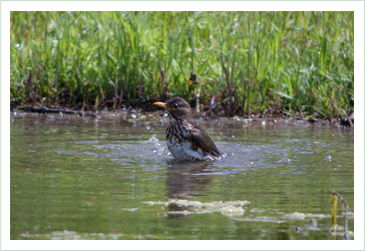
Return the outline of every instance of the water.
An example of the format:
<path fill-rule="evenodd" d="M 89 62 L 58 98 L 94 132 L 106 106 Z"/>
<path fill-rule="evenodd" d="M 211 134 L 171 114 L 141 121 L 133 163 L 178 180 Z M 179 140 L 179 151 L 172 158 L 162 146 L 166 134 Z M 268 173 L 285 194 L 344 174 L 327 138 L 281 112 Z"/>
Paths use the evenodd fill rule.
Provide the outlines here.
<path fill-rule="evenodd" d="M 82 118 L 65 115 L 51 115 L 23 114 L 18 113 L 11 116 L 11 239 L 204 239 L 343 239 L 341 235 L 329 235 L 331 229 L 332 193 L 339 192 L 349 205 L 349 231 L 354 230 L 354 135 L 351 129 L 315 126 L 299 121 L 266 120 L 257 122 L 238 119 L 197 120 L 199 124 L 210 134 L 223 155 L 219 161 L 180 161 L 172 158 L 167 149 L 164 132 L 168 124 L 168 118 L 154 114 L 141 115 L 117 114 L 94 118 Z M 337 217 L 337 222 L 340 227 L 344 225 L 344 215 Z"/>

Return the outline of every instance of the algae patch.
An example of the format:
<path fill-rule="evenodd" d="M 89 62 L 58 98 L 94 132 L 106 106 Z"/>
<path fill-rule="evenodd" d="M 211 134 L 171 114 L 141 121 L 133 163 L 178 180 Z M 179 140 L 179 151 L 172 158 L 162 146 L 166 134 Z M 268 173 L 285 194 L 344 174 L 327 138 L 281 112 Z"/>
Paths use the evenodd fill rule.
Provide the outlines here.
<path fill-rule="evenodd" d="M 150 205 L 164 205 L 169 207 L 173 207 L 175 210 L 173 211 L 167 211 L 166 214 L 185 214 L 183 215 L 192 214 L 200 214 L 213 213 L 218 212 L 226 216 L 242 216 L 245 212 L 243 206 L 250 204 L 251 202 L 238 200 L 239 201 L 223 201 L 205 202 L 188 200 L 178 199 L 171 199 L 166 202 L 156 201 L 157 202 L 149 201 L 143 203 Z M 178 210 L 175 209 L 182 209 Z"/>

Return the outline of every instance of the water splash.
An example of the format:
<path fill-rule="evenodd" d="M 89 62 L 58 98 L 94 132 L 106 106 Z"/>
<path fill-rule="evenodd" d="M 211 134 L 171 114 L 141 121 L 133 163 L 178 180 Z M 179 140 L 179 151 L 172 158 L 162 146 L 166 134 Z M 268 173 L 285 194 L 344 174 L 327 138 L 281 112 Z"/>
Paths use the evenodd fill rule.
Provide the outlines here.
<path fill-rule="evenodd" d="M 227 153 L 223 152 L 225 153 L 223 153 L 218 157 L 214 160 L 216 160 L 220 161 L 226 158 L 227 157 Z"/>
<path fill-rule="evenodd" d="M 153 150 L 153 152 L 159 154 L 157 155 L 161 155 L 165 154 L 165 147 L 161 145 L 160 141 L 157 138 L 155 134 L 153 134 L 151 138 L 147 141 L 153 143 L 155 148 L 155 150 Z"/>

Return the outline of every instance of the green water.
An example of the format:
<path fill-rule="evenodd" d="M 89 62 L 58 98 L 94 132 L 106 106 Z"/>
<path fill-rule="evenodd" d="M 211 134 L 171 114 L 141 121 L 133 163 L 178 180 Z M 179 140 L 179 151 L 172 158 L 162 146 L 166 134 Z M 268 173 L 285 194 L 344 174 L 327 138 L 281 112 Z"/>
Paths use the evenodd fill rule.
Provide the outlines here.
<path fill-rule="evenodd" d="M 288 122 L 268 120 L 261 122 L 227 119 L 197 121 L 211 136 L 223 155 L 220 161 L 208 162 L 176 161 L 169 155 L 164 138 L 164 132 L 169 120 L 158 115 L 137 115 L 135 119 L 129 114 L 92 118 L 83 118 L 54 115 L 27 115 L 11 114 L 11 239 L 261 239 L 343 239 L 342 235 L 333 237 L 329 233 L 331 228 L 332 192 L 339 192 L 349 205 L 349 231 L 354 230 L 354 135 L 352 129 L 315 126 L 299 121 Z M 344 214 L 336 219 L 341 227 L 344 223 Z M 309 226 L 311 219 L 317 220 L 317 227 Z M 242 204 L 229 207 L 228 203 L 238 202 Z M 220 204 L 224 206 L 210 206 Z"/>

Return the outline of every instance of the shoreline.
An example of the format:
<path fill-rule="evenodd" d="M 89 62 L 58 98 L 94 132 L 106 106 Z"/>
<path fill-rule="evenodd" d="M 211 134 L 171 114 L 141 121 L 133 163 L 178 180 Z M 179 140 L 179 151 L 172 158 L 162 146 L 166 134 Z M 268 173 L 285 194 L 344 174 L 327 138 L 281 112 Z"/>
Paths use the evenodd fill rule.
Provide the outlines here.
<path fill-rule="evenodd" d="M 106 108 L 98 111 L 87 111 L 80 109 L 70 109 L 63 107 L 55 107 L 49 108 L 46 106 L 14 106 L 16 107 L 11 107 L 10 112 L 17 117 L 19 113 L 23 116 L 27 116 L 32 114 L 47 115 L 51 116 L 60 115 L 61 117 L 68 116 L 97 118 L 115 118 L 124 114 L 124 119 L 126 119 L 128 115 L 133 119 L 137 120 L 145 120 L 147 116 L 150 117 L 162 117 L 168 113 L 163 110 L 158 108 L 148 108 L 146 109 L 138 107 L 132 107 L 116 109 L 111 110 Z M 311 118 L 306 117 L 294 114 L 293 116 L 283 112 L 280 114 L 263 114 L 263 113 L 247 115 L 241 115 L 227 116 L 214 114 L 213 116 L 210 110 L 198 113 L 194 112 L 194 117 L 197 119 L 209 120 L 207 119 L 223 119 L 227 120 L 259 123 L 263 125 L 267 124 L 279 124 L 284 122 L 289 123 L 296 121 L 304 122 L 310 125 L 339 127 L 350 128 L 354 129 L 354 111 L 347 117 L 335 119 L 336 118 L 328 119 L 311 117 Z"/>

